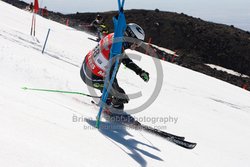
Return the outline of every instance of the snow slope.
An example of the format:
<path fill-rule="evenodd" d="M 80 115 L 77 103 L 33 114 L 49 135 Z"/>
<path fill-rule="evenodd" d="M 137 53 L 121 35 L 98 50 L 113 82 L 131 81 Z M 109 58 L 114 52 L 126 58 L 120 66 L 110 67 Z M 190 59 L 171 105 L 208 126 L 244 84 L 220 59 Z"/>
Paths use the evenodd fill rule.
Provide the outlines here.
<path fill-rule="evenodd" d="M 79 76 L 80 67 L 86 53 L 97 44 L 88 39 L 89 35 L 37 16 L 36 38 L 29 36 L 32 14 L 19 9 L 0 1 L 0 128 L 0 165 L 6 167 L 15 167 L 70 166 L 101 166 L 164 166 L 181 167 L 186 166 L 199 167 L 204 166 L 233 167 L 237 166 L 248 167 L 250 162 L 249 144 L 250 132 L 250 93 L 232 85 L 196 72 L 165 62 L 161 62 L 163 70 L 163 84 L 159 95 L 152 105 L 143 111 L 133 115 L 145 124 L 157 127 L 176 134 L 183 135 L 189 140 L 199 143 L 194 150 L 186 150 L 153 135 L 131 129 L 119 128 L 103 129 L 99 131 L 94 128 L 95 118 L 98 108 L 90 104 L 90 98 L 78 95 L 74 95 L 29 91 L 21 90 L 23 86 L 84 92 L 88 94 L 88 89 Z M 142 97 L 132 100 L 125 108 L 130 109 L 140 105 L 151 96 L 157 81 L 156 70 L 153 59 L 145 55 L 130 51 L 128 54 L 135 54 L 142 57 L 140 61 L 135 60 L 137 64 L 150 73 L 150 83 L 145 83 L 132 72 L 125 68 L 121 67 L 118 76 L 121 85 L 129 94 L 141 91 Z M 46 33 L 50 27 L 51 32 L 45 54 L 40 54 L 45 39 Z M 101 125 L 115 127 L 116 125 L 103 121 Z"/>

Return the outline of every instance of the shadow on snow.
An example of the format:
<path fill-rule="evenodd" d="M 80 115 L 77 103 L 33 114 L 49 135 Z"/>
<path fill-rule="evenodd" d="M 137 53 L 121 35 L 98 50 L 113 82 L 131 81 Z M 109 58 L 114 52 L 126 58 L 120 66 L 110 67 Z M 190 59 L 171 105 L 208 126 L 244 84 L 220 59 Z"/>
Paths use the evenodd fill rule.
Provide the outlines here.
<path fill-rule="evenodd" d="M 151 146 L 140 141 L 133 139 L 126 139 L 125 136 L 132 136 L 131 134 L 127 132 L 126 127 L 120 124 L 118 124 L 107 122 L 101 122 L 101 125 L 99 131 L 112 142 L 116 145 L 123 151 L 136 161 L 138 163 L 142 166 L 146 166 L 148 164 L 147 163 L 140 154 L 140 153 L 145 155 L 151 158 L 156 160 L 163 161 L 161 158 L 137 147 L 139 144 L 150 148 L 155 150 L 160 151 L 159 149 L 153 146 Z M 96 121 L 92 120 L 86 119 L 86 122 L 93 127 L 95 127 Z M 132 152 L 130 153 L 129 153 L 120 146 L 119 147 L 118 143 L 124 146 Z"/>

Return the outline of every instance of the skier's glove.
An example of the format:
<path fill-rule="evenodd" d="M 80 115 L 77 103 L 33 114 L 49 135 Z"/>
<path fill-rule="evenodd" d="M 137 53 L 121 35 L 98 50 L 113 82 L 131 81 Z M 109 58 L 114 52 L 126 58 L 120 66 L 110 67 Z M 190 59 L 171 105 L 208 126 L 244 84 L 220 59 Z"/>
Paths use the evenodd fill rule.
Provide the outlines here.
<path fill-rule="evenodd" d="M 149 73 L 143 70 L 139 73 L 139 74 L 142 79 L 146 82 L 150 81 L 149 80 Z"/>

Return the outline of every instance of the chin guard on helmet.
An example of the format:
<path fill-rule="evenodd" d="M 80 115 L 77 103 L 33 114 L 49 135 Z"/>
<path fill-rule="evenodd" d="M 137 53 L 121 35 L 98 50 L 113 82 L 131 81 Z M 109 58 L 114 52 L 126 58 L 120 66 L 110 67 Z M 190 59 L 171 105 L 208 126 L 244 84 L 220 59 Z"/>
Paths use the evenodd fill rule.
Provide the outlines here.
<path fill-rule="evenodd" d="M 124 49 L 128 49 L 131 48 L 129 49 L 139 47 L 142 45 L 143 41 L 136 38 L 129 37 L 125 36 L 123 40 L 123 45 Z"/>

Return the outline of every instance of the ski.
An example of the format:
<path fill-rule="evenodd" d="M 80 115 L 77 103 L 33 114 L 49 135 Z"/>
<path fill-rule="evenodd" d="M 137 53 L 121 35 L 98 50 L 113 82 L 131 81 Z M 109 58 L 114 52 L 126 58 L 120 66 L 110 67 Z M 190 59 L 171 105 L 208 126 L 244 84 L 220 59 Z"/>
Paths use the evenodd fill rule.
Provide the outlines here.
<path fill-rule="evenodd" d="M 158 136 L 168 137 L 172 137 L 176 138 L 180 140 L 185 140 L 185 137 L 181 136 L 179 136 L 169 133 L 159 130 L 155 128 L 150 127 L 145 125 L 143 125 L 137 121 L 138 123 L 136 124 L 140 124 L 141 128 L 142 129 L 148 132 L 154 133 L 160 135 Z M 91 103 L 97 106 L 99 106 L 99 104 L 98 104 L 92 100 L 91 99 Z M 130 117 L 132 117 L 131 115 Z"/>
<path fill-rule="evenodd" d="M 160 137 L 169 141 L 170 142 L 187 149 L 193 149 L 197 144 L 192 142 L 186 141 L 185 142 L 185 137 L 181 136 L 178 136 L 155 128 L 149 127 L 151 126 L 144 125 L 134 119 L 135 118 L 128 114 L 120 115 L 122 114 L 113 114 L 115 113 L 109 114 L 103 112 L 103 117 L 107 120 L 111 122 L 119 123 L 123 125 L 124 126 L 135 129 L 136 130 L 142 130 L 144 131 Z M 91 103 L 97 105 L 95 106 L 99 106 L 98 104 L 93 101 L 91 101 Z"/>
<path fill-rule="evenodd" d="M 100 40 L 92 38 L 88 37 L 88 39 L 96 42 L 100 42 L 98 41 Z"/>
<path fill-rule="evenodd" d="M 142 125 L 140 125 L 140 128 L 145 131 L 153 134 L 163 138 L 169 141 L 170 142 L 187 149 L 193 149 L 196 145 L 196 143 L 191 142 L 187 141 L 186 142 L 184 137 L 177 136 L 169 133 L 168 133 L 159 130 L 148 126 Z"/>
<path fill-rule="evenodd" d="M 181 136 L 173 135 L 175 134 L 168 133 L 164 131 L 158 130 L 160 129 L 153 128 L 149 126 L 143 125 L 142 124 L 140 125 L 142 129 L 146 131 L 151 133 L 156 134 L 159 136 L 166 138 L 167 137 L 174 138 L 180 140 L 185 140 L 185 137 Z"/>
<path fill-rule="evenodd" d="M 122 122 L 122 124 L 124 124 L 126 126 L 133 127 L 131 128 L 142 130 L 146 132 L 150 133 L 163 138 L 164 139 L 168 140 L 170 142 L 187 149 L 193 149 L 196 145 L 197 144 L 192 142 L 186 141 L 185 142 L 185 137 L 179 136 L 169 133 L 159 130 L 155 128 L 153 128 L 149 126 L 144 125 L 136 121 L 136 123 L 134 124 L 127 124 L 126 122 Z"/>

